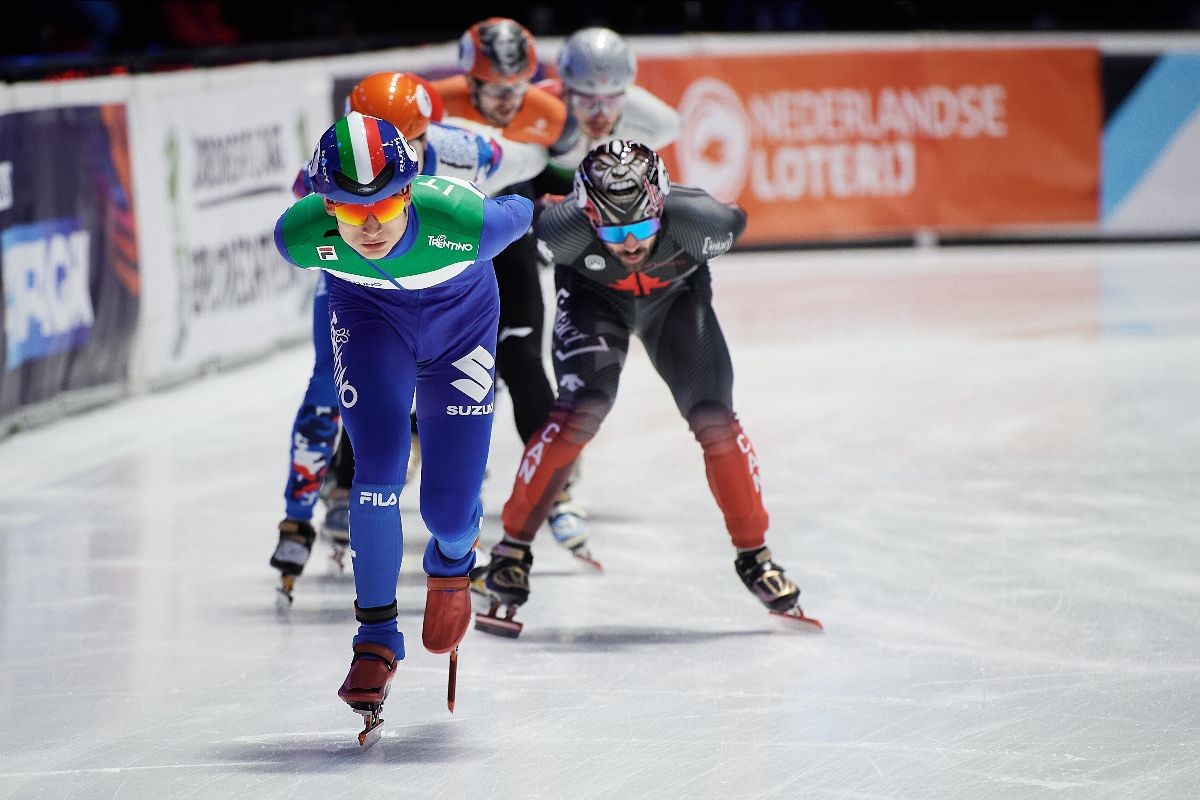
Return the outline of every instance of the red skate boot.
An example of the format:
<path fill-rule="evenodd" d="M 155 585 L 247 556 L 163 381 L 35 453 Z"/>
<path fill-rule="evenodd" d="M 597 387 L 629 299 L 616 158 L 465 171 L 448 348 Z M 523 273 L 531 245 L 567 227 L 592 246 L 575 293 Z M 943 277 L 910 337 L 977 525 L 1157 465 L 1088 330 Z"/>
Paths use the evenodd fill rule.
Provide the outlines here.
<path fill-rule="evenodd" d="M 458 646 L 466 635 L 471 616 L 471 604 L 468 577 L 431 577 L 427 577 L 427 596 L 422 633 L 423 644 L 428 651 L 435 654 L 450 653 L 450 661 L 447 700 L 448 709 L 453 713 L 455 704 L 456 671 Z"/>
<path fill-rule="evenodd" d="M 396 652 L 382 645 L 363 642 L 353 645 L 354 655 L 350 669 L 338 693 L 340 698 L 364 718 L 365 728 L 358 736 L 359 744 L 364 747 L 374 744 L 380 737 L 383 720 L 380 716 L 382 705 L 388 694 L 397 663 Z"/>

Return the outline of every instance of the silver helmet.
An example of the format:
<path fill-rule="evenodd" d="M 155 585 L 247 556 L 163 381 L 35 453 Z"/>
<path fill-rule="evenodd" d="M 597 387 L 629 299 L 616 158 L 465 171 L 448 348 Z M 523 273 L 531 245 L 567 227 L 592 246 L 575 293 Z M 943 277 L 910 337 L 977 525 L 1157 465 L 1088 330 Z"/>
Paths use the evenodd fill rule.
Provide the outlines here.
<path fill-rule="evenodd" d="M 624 39 L 615 31 L 599 26 L 576 31 L 565 42 L 558 56 L 557 69 L 566 89 L 577 94 L 598 95 L 612 95 L 622 93 L 633 83 L 636 72 L 636 60 Z"/>

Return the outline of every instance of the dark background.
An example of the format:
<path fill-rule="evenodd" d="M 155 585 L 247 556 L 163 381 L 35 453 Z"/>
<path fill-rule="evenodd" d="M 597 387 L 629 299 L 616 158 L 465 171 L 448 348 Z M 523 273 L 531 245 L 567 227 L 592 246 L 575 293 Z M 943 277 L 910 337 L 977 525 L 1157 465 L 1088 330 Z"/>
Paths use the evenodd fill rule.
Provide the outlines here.
<path fill-rule="evenodd" d="M 346 0 L 275 2 L 204 0 L 170 0 L 158 3 L 123 0 L 46 0 L 22 5 L 0 30 L 0 80 L 9 81 L 51 79 L 120 72 L 145 72 L 252 61 L 318 56 L 453 40 L 480 17 L 468 10 L 476 4 L 402 0 Z M 563 36 L 588 25 L 604 25 L 623 33 L 660 35 L 696 32 L 899 32 L 905 31 L 1066 32 L 1200 31 L 1200 0 L 1142 0 L 1138 2 L 1026 2 L 1022 0 L 668 0 L 603 1 L 495 3 L 486 14 L 514 17 L 537 35 Z"/>

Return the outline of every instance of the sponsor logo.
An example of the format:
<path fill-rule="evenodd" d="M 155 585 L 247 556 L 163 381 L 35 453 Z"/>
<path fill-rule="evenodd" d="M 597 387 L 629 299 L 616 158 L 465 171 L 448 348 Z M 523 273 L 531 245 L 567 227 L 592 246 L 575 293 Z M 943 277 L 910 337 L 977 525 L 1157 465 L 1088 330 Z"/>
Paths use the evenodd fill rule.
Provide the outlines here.
<path fill-rule="evenodd" d="M 382 492 L 374 492 L 360 491 L 359 500 L 359 505 L 370 505 L 376 507 L 386 507 L 398 505 L 399 500 L 397 494 L 392 491 L 385 496 Z"/>
<path fill-rule="evenodd" d="M 690 83 L 679 103 L 683 133 L 676 145 L 683 183 L 703 186 L 721 201 L 733 201 L 746 190 L 758 201 L 874 197 L 905 197 L 916 191 L 918 176 L 918 140 L 974 140 L 983 137 L 1002 139 L 1009 136 L 1007 88 L 1001 83 L 939 82 L 880 86 L 877 90 L 846 86 L 737 92 L 721 80 L 706 78 Z"/>
<path fill-rule="evenodd" d="M 210 244 L 206 243 L 191 248 L 180 245 L 175 249 L 180 299 L 178 307 L 191 318 L 272 302 L 275 298 L 285 295 L 301 283 L 300 269 L 279 269 L 279 255 L 275 247 L 273 233 L 269 231 Z"/>
<path fill-rule="evenodd" d="M 702 255 L 706 257 L 716 257 L 726 252 L 732 247 L 733 241 L 733 234 L 731 231 L 727 236 L 721 239 L 714 239 L 709 236 L 705 235 L 702 251 Z"/>
<path fill-rule="evenodd" d="M 192 181 L 192 189 L 198 196 L 198 207 L 203 208 L 233 202 L 260 195 L 277 193 L 279 189 L 278 177 L 291 174 L 291 168 L 284 153 L 284 126 L 276 124 L 254 129 L 192 137 L 194 151 Z"/>
<path fill-rule="evenodd" d="M 559 382 L 559 387 L 567 391 L 577 391 L 585 385 L 585 382 L 575 374 L 571 373 L 564 375 Z"/>
<path fill-rule="evenodd" d="M 6 338 L 6 367 L 10 370 L 25 362 L 77 348 L 90 340 L 95 317 L 90 291 L 90 234 L 76 219 L 66 218 L 10 227 L 4 230 L 0 242 L 2 248 L 4 300 L 4 323 Z"/>
<path fill-rule="evenodd" d="M 334 374 L 335 384 L 338 389 L 339 401 L 343 409 L 353 408 L 357 401 L 357 390 L 346 378 L 347 369 L 342 358 L 342 348 L 349 338 L 348 328 L 337 328 L 338 321 L 336 312 L 331 312 L 331 339 L 334 357 Z"/>
<path fill-rule="evenodd" d="M 319 259 L 323 261 L 334 261 L 339 260 L 335 247 L 331 245 L 323 245 L 315 247 Z"/>
<path fill-rule="evenodd" d="M 684 134 L 676 144 L 683 184 L 703 186 L 718 199 L 727 202 L 737 200 L 749 172 L 751 125 L 738 93 L 724 82 L 713 78 L 703 78 L 692 83 L 683 94 L 679 106 Z"/>
<path fill-rule="evenodd" d="M 447 415 L 454 416 L 468 416 L 489 415 L 493 413 L 494 407 L 494 403 L 489 403 L 485 405 L 448 405 L 446 408 Z"/>
<path fill-rule="evenodd" d="M 589 352 L 605 352 L 610 349 L 606 339 L 602 336 L 594 336 L 579 329 L 571 322 L 567 313 L 562 307 L 562 303 L 569 295 L 560 291 L 559 296 L 560 306 L 555 315 L 554 328 L 555 358 L 560 361 L 564 361 L 570 357 Z"/>
<path fill-rule="evenodd" d="M 477 346 L 471 353 L 453 362 L 454 366 L 468 377 L 453 380 L 450 384 L 478 403 L 486 397 L 493 385 L 493 380 L 491 372 L 495 365 L 494 356 L 482 346 Z"/>
<path fill-rule="evenodd" d="M 585 268 L 592 271 L 603 271 L 606 267 L 606 261 L 603 256 L 593 254 L 585 256 L 584 263 Z"/>
<path fill-rule="evenodd" d="M 12 208 L 14 201 L 14 197 L 12 179 L 13 166 L 11 161 L 0 161 L 0 211 Z"/>
<path fill-rule="evenodd" d="M 473 245 L 469 243 L 448 240 L 444 233 L 435 237 L 431 235 L 427 237 L 429 246 L 441 249 L 447 249 L 470 252 L 474 249 Z"/>
<path fill-rule="evenodd" d="M 530 483 L 537 468 L 540 464 L 544 455 L 546 446 L 553 442 L 561 428 L 557 423 L 551 422 L 546 424 L 537 436 L 536 441 L 527 450 L 524 455 L 519 469 L 518 476 L 526 485 Z"/>

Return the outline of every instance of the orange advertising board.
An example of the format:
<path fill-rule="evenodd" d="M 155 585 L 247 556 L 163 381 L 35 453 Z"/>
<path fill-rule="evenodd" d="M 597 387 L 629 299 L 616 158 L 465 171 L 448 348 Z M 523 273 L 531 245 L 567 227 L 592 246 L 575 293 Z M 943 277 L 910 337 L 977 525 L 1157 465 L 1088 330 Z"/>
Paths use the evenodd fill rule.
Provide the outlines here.
<path fill-rule="evenodd" d="M 743 244 L 895 235 L 925 229 L 943 232 L 980 232 L 1097 223 L 1099 202 L 1099 151 L 1102 123 L 1099 52 L 1093 48 L 1011 48 L 833 51 L 743 56 L 713 55 L 638 59 L 638 83 L 678 109 L 683 119 L 681 138 L 664 152 L 673 181 L 703 187 L 722 200 L 741 203 L 750 216 Z"/>

